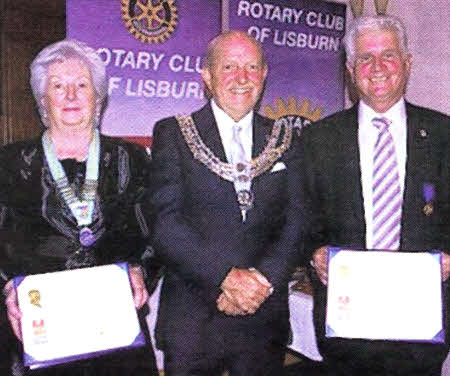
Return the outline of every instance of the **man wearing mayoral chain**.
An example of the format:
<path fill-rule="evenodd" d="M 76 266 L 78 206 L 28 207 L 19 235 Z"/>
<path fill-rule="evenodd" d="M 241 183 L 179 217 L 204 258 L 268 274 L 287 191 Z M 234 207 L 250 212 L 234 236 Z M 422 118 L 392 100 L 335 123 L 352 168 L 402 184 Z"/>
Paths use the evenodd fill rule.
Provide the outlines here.
<path fill-rule="evenodd" d="M 315 250 L 312 259 L 314 270 L 314 317 L 319 349 L 329 365 L 330 375 L 363 376 L 440 376 L 442 364 L 448 352 L 448 345 L 397 341 L 347 339 L 343 338 L 325 338 L 327 266 L 327 245 L 352 248 L 397 251 L 417 251 L 440 250 L 442 259 L 442 284 L 446 289 L 450 270 L 450 254 L 449 161 L 450 157 L 449 138 L 449 117 L 435 111 L 413 105 L 405 101 L 404 96 L 412 62 L 407 46 L 406 31 L 400 20 L 391 16 L 377 16 L 356 18 L 348 29 L 344 40 L 347 56 L 347 68 L 361 100 L 354 107 L 331 116 L 303 131 L 301 143 L 304 156 L 306 194 L 311 200 L 315 215 L 313 241 L 308 248 Z M 444 312 L 447 304 L 444 299 Z"/>
<path fill-rule="evenodd" d="M 293 150 L 292 130 L 281 121 L 276 123 L 259 115 L 254 109 L 261 95 L 268 68 L 260 44 L 244 32 L 230 31 L 217 36 L 209 43 L 202 76 L 211 99 L 207 105 L 190 115 L 174 117 L 160 121 L 155 125 L 153 150 L 152 201 L 155 211 L 154 248 L 167 267 L 162 288 L 157 335 L 158 346 L 165 352 L 165 375 L 220 375 L 225 369 L 232 375 L 281 375 L 289 328 L 288 285 L 291 269 L 296 264 L 301 246 L 304 216 L 303 199 L 298 189 L 300 171 L 299 160 Z"/>

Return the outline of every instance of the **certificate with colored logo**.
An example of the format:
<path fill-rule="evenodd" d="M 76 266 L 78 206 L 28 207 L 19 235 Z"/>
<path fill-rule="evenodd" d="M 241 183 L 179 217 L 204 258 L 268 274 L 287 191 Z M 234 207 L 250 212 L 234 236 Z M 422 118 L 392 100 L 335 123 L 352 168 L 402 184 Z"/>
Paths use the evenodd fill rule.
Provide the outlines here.
<path fill-rule="evenodd" d="M 21 322 L 24 352 L 24 363 L 31 368 L 39 368 L 95 356 L 126 348 L 145 345 L 145 338 L 141 330 L 133 300 L 132 292 L 129 280 L 127 262 L 109 265 L 66 271 L 18 277 L 14 279 L 19 305 L 22 312 Z"/>
<path fill-rule="evenodd" d="M 441 276 L 441 254 L 437 252 L 360 251 L 338 248 L 330 248 L 328 252 L 328 286 L 326 328 L 326 337 L 357 338 L 363 339 L 443 343 L 445 338 L 445 328 L 443 324 L 443 303 Z"/>

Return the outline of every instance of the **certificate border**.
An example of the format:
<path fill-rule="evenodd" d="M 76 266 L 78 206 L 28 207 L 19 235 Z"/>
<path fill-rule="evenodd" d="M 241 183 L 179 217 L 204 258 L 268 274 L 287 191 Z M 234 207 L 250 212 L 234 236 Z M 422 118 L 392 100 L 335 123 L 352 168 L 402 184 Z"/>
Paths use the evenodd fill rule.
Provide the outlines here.
<path fill-rule="evenodd" d="M 435 334 L 432 338 L 428 340 L 420 339 L 391 339 L 383 340 L 379 339 L 361 338 L 355 338 L 353 339 L 358 339 L 376 341 L 409 342 L 418 343 L 445 343 L 446 331 L 446 310 L 444 307 L 444 294 L 442 286 L 441 289 L 442 315 L 442 321 L 441 325 L 442 329 Z M 363 249 L 355 249 L 347 247 L 329 247 L 327 254 L 327 266 L 330 262 L 340 251 L 366 251 Z M 326 317 L 325 330 L 325 337 L 330 338 L 342 338 L 351 340 L 354 338 L 343 337 L 338 337 L 332 327 L 330 327 L 328 323 L 328 319 Z M 440 266 L 442 257 L 440 250 L 432 250 L 428 251 L 419 251 L 422 252 L 429 253 L 436 261 Z M 398 251 L 386 250 L 373 250 L 376 251 L 396 252 Z M 327 303 L 328 301 L 328 293 L 327 295 Z M 410 252 L 412 253 L 418 253 L 417 252 Z"/>
<path fill-rule="evenodd" d="M 42 361 L 38 361 L 30 355 L 24 352 L 23 359 L 24 365 L 33 369 L 49 367 L 54 365 L 72 362 L 80 360 L 98 357 L 100 356 L 133 348 L 141 347 L 146 345 L 146 338 L 139 323 L 139 332 L 131 344 L 125 346 L 104 350 L 86 353 L 65 357 Z M 119 262 L 106 265 L 115 265 L 125 272 L 126 272 L 129 279 L 129 264 L 126 262 Z M 14 277 L 13 282 L 16 290 L 27 276 L 22 275 Z M 105 265 L 96 265 L 99 266 L 107 266 Z"/>
<path fill-rule="evenodd" d="M 145 337 L 141 329 L 141 331 L 132 343 L 132 344 L 125 346 L 117 348 L 88 353 L 66 357 L 45 361 L 37 361 L 31 356 L 25 353 L 24 354 L 24 365 L 30 367 L 34 369 L 40 368 L 44 368 L 60 364 L 72 362 L 91 358 L 95 358 L 100 356 L 133 348 L 144 346 L 146 343 Z"/>

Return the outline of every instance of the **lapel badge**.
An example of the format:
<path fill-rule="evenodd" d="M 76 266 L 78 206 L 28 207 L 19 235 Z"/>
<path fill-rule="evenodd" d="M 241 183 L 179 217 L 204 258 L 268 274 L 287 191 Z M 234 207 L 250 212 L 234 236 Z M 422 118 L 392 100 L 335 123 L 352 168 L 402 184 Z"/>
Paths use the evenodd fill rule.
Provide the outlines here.
<path fill-rule="evenodd" d="M 435 196 L 435 189 L 433 184 L 429 183 L 425 183 L 423 186 L 423 192 L 422 192 L 425 203 L 426 203 L 423 209 L 423 213 L 427 216 L 433 215 L 432 214 L 434 209 L 433 204 L 433 203 Z"/>
<path fill-rule="evenodd" d="M 419 130 L 419 133 L 420 137 L 425 138 L 429 135 L 428 134 L 427 130 L 422 128 L 422 129 Z"/>
<path fill-rule="evenodd" d="M 430 216 L 433 212 L 433 204 L 431 203 L 427 203 L 423 208 L 423 212 L 426 216 Z"/>

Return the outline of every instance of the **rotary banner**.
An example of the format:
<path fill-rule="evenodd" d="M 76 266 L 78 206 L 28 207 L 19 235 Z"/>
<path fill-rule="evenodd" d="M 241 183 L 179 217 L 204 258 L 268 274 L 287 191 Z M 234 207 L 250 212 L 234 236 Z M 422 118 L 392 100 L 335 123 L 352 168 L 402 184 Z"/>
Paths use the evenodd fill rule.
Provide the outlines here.
<path fill-rule="evenodd" d="M 151 137 L 153 124 L 161 118 L 178 113 L 190 112 L 205 103 L 200 72 L 201 57 L 209 40 L 221 31 L 221 1 L 201 1 L 202 5 L 193 7 L 192 1 L 158 0 L 66 0 L 67 26 L 67 37 L 81 40 L 96 49 L 106 66 L 109 79 L 109 99 L 102 123 L 102 134 L 120 137 Z"/>
<path fill-rule="evenodd" d="M 262 43 L 268 61 L 269 71 L 264 96 L 261 103 L 261 112 L 268 117 L 276 119 L 282 117 L 289 121 L 299 133 L 302 127 L 324 116 L 343 109 L 344 103 L 344 67 L 341 43 L 345 30 L 346 5 L 316 0 L 275 0 L 269 1 L 229 0 L 229 28 L 245 30 Z"/>
<path fill-rule="evenodd" d="M 96 49 L 106 66 L 109 79 L 109 99 L 102 123 L 102 133 L 113 136 L 131 138 L 149 144 L 154 123 L 161 118 L 182 113 L 189 113 L 201 107 L 206 101 L 200 74 L 202 58 L 209 40 L 219 33 L 222 28 L 245 30 L 262 43 L 269 65 L 269 74 L 260 112 L 271 118 L 285 117 L 300 132 L 301 128 L 309 123 L 343 108 L 344 100 L 344 68 L 341 42 L 345 29 L 346 5 L 314 0 L 268 0 L 200 0 L 196 1 L 174 0 L 66 0 L 67 24 L 67 37 L 81 40 Z"/>

